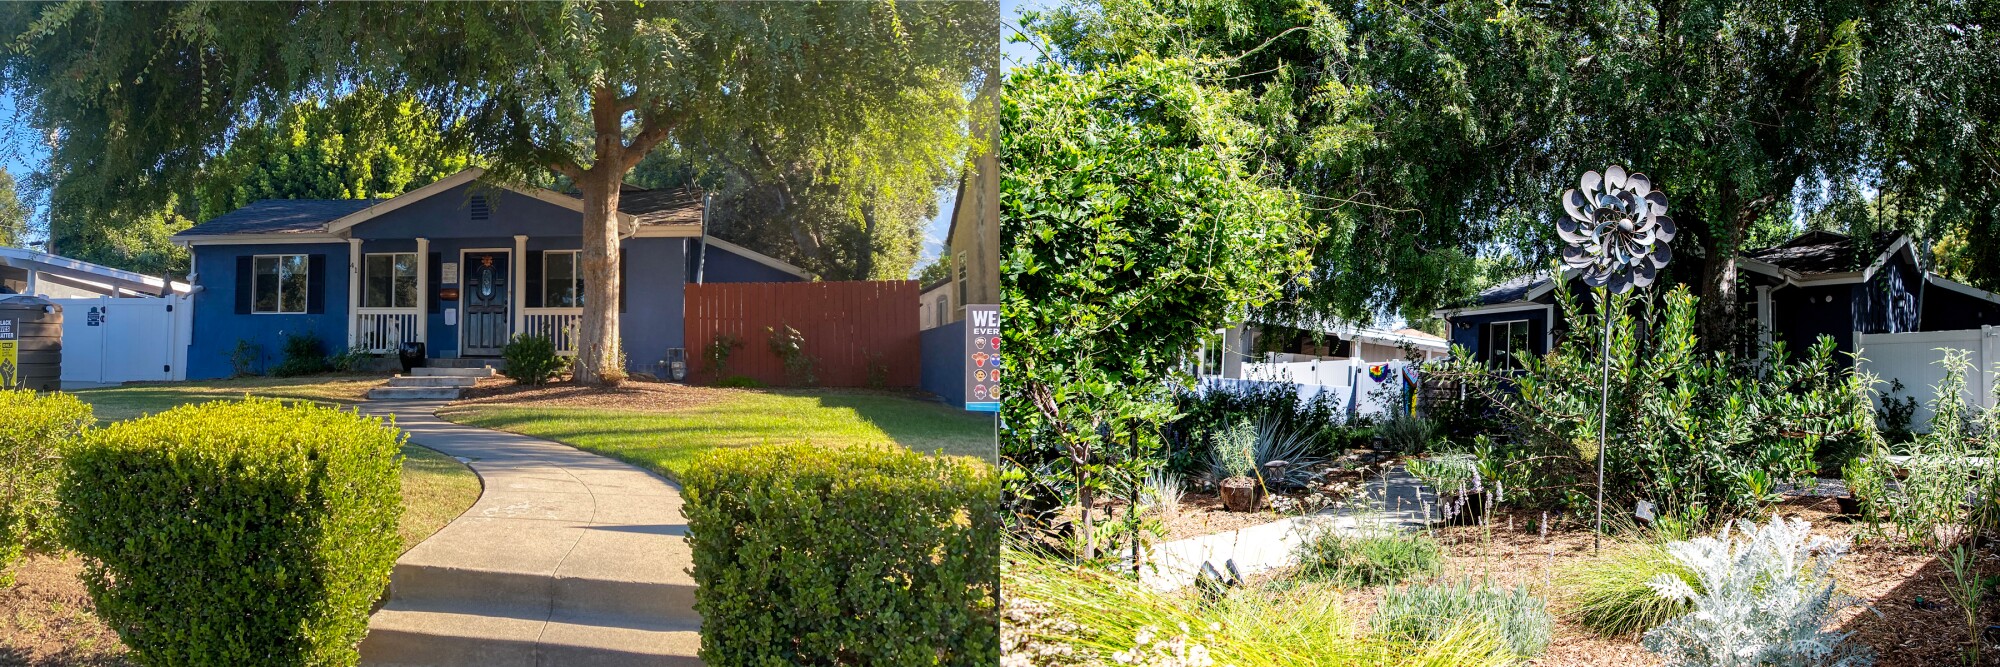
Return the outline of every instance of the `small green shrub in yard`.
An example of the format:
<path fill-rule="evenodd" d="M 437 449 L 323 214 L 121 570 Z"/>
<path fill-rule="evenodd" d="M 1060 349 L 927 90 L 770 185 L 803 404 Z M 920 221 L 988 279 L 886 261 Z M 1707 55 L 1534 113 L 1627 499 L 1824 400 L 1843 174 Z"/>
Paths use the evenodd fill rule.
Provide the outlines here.
<path fill-rule="evenodd" d="M 1436 541 L 1426 535 L 1392 530 L 1372 531 L 1357 535 L 1343 535 L 1333 530 L 1323 530 L 1310 535 L 1295 550 L 1299 563 L 1299 576 L 1306 579 L 1334 581 L 1346 586 L 1364 587 L 1399 583 L 1416 578 L 1434 576 L 1441 570 L 1443 559 L 1442 549 Z"/>
<path fill-rule="evenodd" d="M 1442 429 L 1434 422 L 1423 417 L 1399 413 L 1375 427 L 1375 434 L 1381 437 L 1385 446 L 1391 451 L 1407 454 L 1421 454 L 1429 450 L 1443 435 Z"/>
<path fill-rule="evenodd" d="M 370 605 L 383 593 L 400 547 L 400 434 L 377 419 L 310 404 L 248 399 L 184 406 L 90 432 L 66 460 L 68 471 L 60 488 L 62 542 L 85 558 L 83 577 L 100 617 L 117 631 L 137 662 L 151 666 L 210 665 L 352 665 L 359 659 L 355 648 L 366 632 Z"/>
<path fill-rule="evenodd" d="M 999 484 L 989 465 L 961 457 L 929 456 L 890 446 L 825 447 L 804 443 L 711 450 L 682 474 L 702 633 L 701 660 L 714 667 L 787 664 L 989 666 L 997 661 L 997 593 L 1000 544 Z"/>
<path fill-rule="evenodd" d="M 306 333 L 304 334 L 286 334 L 283 346 L 284 359 L 270 370 L 271 374 L 278 377 L 293 377 L 330 371 L 323 341 L 316 334 Z"/>
<path fill-rule="evenodd" d="M 1539 655 L 1547 646 L 1551 638 L 1553 622 L 1544 600 L 1531 594 L 1525 587 L 1506 589 L 1493 584 L 1465 581 L 1415 584 L 1392 589 L 1383 596 L 1371 623 L 1377 630 L 1390 636 L 1413 641 L 1423 641 L 1450 631 L 1468 621 L 1481 623 L 1501 636 L 1511 652 L 1522 659 Z"/>
<path fill-rule="evenodd" d="M 570 359 L 559 354 L 550 338 L 538 335 L 519 335 L 502 348 L 502 355 L 505 365 L 502 374 L 522 384 L 533 385 L 544 384 L 567 370 Z"/>
<path fill-rule="evenodd" d="M 1637 635 L 1693 610 L 1689 604 L 1659 596 L 1650 583 L 1663 575 L 1677 577 L 1693 586 L 1699 585 L 1691 571 L 1672 557 L 1661 542 L 1649 542 L 1610 550 L 1600 555 L 1571 564 L 1560 572 L 1557 582 L 1570 609 L 1565 614 L 1586 628 L 1606 637 L 1624 637 Z"/>
<path fill-rule="evenodd" d="M 0 390 L 0 586 L 12 585 L 12 566 L 28 550 L 54 546 L 57 486 L 65 453 L 95 420 L 91 407 L 71 395 L 62 393 L 38 394 L 32 391 Z"/>

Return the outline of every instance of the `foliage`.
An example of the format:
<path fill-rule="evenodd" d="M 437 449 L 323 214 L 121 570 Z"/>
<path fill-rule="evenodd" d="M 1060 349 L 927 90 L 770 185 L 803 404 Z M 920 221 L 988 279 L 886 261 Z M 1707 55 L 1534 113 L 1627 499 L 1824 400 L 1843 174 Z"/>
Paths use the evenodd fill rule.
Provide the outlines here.
<path fill-rule="evenodd" d="M 1685 257 L 1728 257 L 1794 220 L 1829 210 L 1852 231 L 1867 231 L 1857 215 L 1875 191 L 1894 193 L 1938 209 L 1924 218 L 1960 231 L 1980 273 L 1999 274 L 2000 190 L 1989 170 L 2000 102 L 1980 94 L 2000 81 L 2000 70 L 1985 65 L 1996 38 L 1962 26 L 1991 24 L 1989 5 L 1903 0 L 1875 3 L 1782 0 L 1694 5 L 1656 0 L 1619 0 L 1576 11 L 1569 5 L 1453 0 L 1414 7 L 1392 2 L 1324 3 L 1307 0 L 1077 0 L 1026 18 L 1024 29 L 1045 37 L 1053 58 L 1087 70 L 1147 57 L 1182 57 L 1219 63 L 1228 88 L 1257 95 L 1261 117 L 1274 136 L 1269 158 L 1291 188 L 1319 202 L 1309 213 L 1333 233 L 1315 254 L 1315 282 L 1286 306 L 1360 321 L 1388 309 L 1412 319 L 1471 292 L 1487 265 L 1509 275 L 1545 262 L 1559 249 L 1549 220 L 1555 196 L 1586 170 L 1617 162 L 1652 176 L 1676 202 Z M 1741 317 L 1729 262 L 1677 264 L 1666 280 L 1699 285 L 1707 349 L 1732 349 L 1726 337 Z M 1876 229 L 1915 224 L 1899 211 L 1886 211 Z"/>
<path fill-rule="evenodd" d="M 330 370 L 324 343 L 316 333 L 303 333 L 285 334 L 282 346 L 283 359 L 269 371 L 277 377 L 294 377 L 322 373 Z"/>
<path fill-rule="evenodd" d="M 553 342 L 549 337 L 536 334 L 522 334 L 514 337 L 500 350 L 504 365 L 500 373 L 522 384 L 531 385 L 545 384 L 568 370 L 571 359 L 558 353 Z"/>
<path fill-rule="evenodd" d="M 84 578 L 100 618 L 117 630 L 139 664 L 154 665 L 277 664 L 352 665 L 373 604 L 385 589 L 399 549 L 401 434 L 378 419 L 303 402 L 288 405 L 268 398 L 184 406 L 93 431 L 70 457 L 61 490 L 63 543 L 85 557 Z"/>
<path fill-rule="evenodd" d="M 994 665 L 1000 537 L 998 483 L 986 464 L 952 457 L 933 457 L 890 446 L 827 447 L 801 443 L 713 450 L 682 473 L 698 611 L 702 618 L 702 660 L 709 665 L 755 665 L 799 662 L 832 665 Z"/>
<path fill-rule="evenodd" d="M 31 209 L 21 201 L 15 176 L 7 170 L 0 168 L 0 245 L 11 247 L 25 247 L 31 235 Z"/>
<path fill-rule="evenodd" d="M 1680 287 L 1653 298 L 1612 296 L 1608 437 L 1612 449 L 1605 462 L 1606 504 L 1626 507 L 1641 499 L 1655 502 L 1665 515 L 1726 517 L 1767 503 L 1778 482 L 1797 482 L 1834 469 L 1877 440 L 1869 380 L 1839 367 L 1832 339 L 1823 337 L 1795 362 L 1780 343 L 1761 362 L 1735 361 L 1721 353 L 1698 353 L 1696 299 Z M 1519 373 L 1496 373 L 1462 357 L 1431 372 L 1460 380 L 1492 402 L 1507 431 L 1494 440 L 1497 465 L 1522 483 L 1508 485 L 1509 497 L 1525 503 L 1582 502 L 1595 482 L 1604 322 L 1565 290 L 1556 291 L 1569 333 L 1550 355 L 1523 358 Z"/>
<path fill-rule="evenodd" d="M 735 375 L 722 378 L 716 382 L 716 387 L 731 388 L 746 388 L 750 389 L 761 388 L 765 386 L 763 382 L 751 377 L 739 375 Z"/>
<path fill-rule="evenodd" d="M 1396 584 L 1437 575 L 1443 570 L 1443 548 L 1428 535 L 1391 529 L 1375 530 L 1351 535 L 1329 528 L 1309 534 L 1294 550 L 1299 566 L 1297 576 L 1304 579 L 1333 581 L 1343 586 L 1362 587 Z"/>
<path fill-rule="evenodd" d="M 1003 336 L 1010 353 L 1004 384 L 1002 455 L 1017 483 L 1009 488 L 1016 514 L 1032 528 L 1045 528 L 1060 497 L 1048 489 L 1063 486 L 1084 510 L 1077 527 L 1091 556 L 1092 499 L 1110 478 L 1131 477 L 1157 445 L 1157 427 L 1171 414 L 1166 389 L 1180 377 L 1184 358 L 1210 332 L 1272 298 L 1305 267 L 1305 245 L 1318 234 L 1300 221 L 1299 203 L 1290 193 L 1267 182 L 1254 165 L 1263 134 L 1240 115 L 1249 97 L 1215 90 L 1204 66 L 1188 62 L 1147 60 L 1083 73 L 1046 64 L 1012 70 L 1002 97 L 1000 216 L 1004 253 L 1001 264 Z M 1140 452 L 1121 461 L 1107 451 Z M 1133 468 L 1115 476 L 1107 465 Z"/>
<path fill-rule="evenodd" d="M 1422 481 L 1440 494 L 1451 493 L 1463 493 L 1480 490 L 1482 483 L 1478 458 L 1465 454 L 1438 454 L 1427 457 L 1406 459 L 1406 468 L 1409 473 Z"/>
<path fill-rule="evenodd" d="M 1383 595 L 1371 624 L 1386 635 L 1420 641 L 1431 640 L 1468 621 L 1484 625 L 1500 636 L 1510 653 L 1523 660 L 1538 655 L 1546 648 L 1552 636 L 1553 622 L 1545 601 L 1529 592 L 1525 586 L 1506 589 L 1493 584 L 1468 581 L 1458 582 L 1435 582 L 1393 587 Z"/>
<path fill-rule="evenodd" d="M 1298 385 L 1287 383 L 1259 383 L 1232 387 L 1205 387 L 1198 391 L 1188 390 L 1176 391 L 1173 396 L 1175 417 L 1161 428 L 1168 447 L 1167 462 L 1170 468 L 1185 473 L 1199 472 L 1199 465 L 1209 459 L 1207 434 L 1240 420 L 1250 420 L 1260 424 L 1275 423 L 1277 427 L 1308 439 L 1307 453 L 1321 457 L 1333 456 L 1353 447 L 1362 427 L 1347 424 L 1343 409 L 1330 393 L 1322 393 L 1301 401 L 1298 395 Z"/>
<path fill-rule="evenodd" d="M 182 5 L 4 6 L 0 29 L 15 45 L 0 66 L 0 85 L 14 95 L 26 124 L 54 140 L 49 177 L 60 191 L 51 206 L 78 220 L 109 209 L 153 210 L 172 193 L 189 191 L 201 168 L 245 126 L 288 104 L 320 92 L 367 87 L 397 90 L 438 113 L 448 137 L 490 161 L 490 181 L 546 183 L 554 172 L 576 187 L 584 204 L 580 234 L 587 291 L 576 369 L 580 382 L 616 381 L 617 275 L 618 203 L 626 173 L 659 145 L 698 147 L 694 155 L 756 159 L 742 170 L 758 178 L 800 173 L 842 184 L 851 227 L 892 206 L 900 217 L 928 208 L 941 169 L 956 166 L 968 146 L 969 92 L 996 62 L 997 7 L 990 3 L 553 3 L 451 6 L 360 3 L 252 4 L 208 2 Z M 808 247 L 827 235 L 823 230 L 794 226 L 790 236 Z"/>
<path fill-rule="evenodd" d="M 802 333 L 788 325 L 782 325 L 782 331 L 773 327 L 766 327 L 768 335 L 767 344 L 772 354 L 780 359 L 788 383 L 794 386 L 812 386 L 817 384 L 817 360 L 805 352 L 805 339 Z"/>
<path fill-rule="evenodd" d="M 1977 571 L 1977 557 L 1969 545 L 1962 544 L 1953 546 L 1947 550 L 1948 559 L 1940 558 L 1952 579 L 1946 580 L 1940 575 L 1940 581 L 1949 597 L 1960 607 L 1968 641 L 1964 656 L 1964 664 L 1979 665 L 1981 650 L 1985 642 L 1983 635 L 1984 624 L 1981 620 L 1980 607 L 1984 598 L 1995 583 L 1994 578 L 1981 576 Z"/>
<path fill-rule="evenodd" d="M 1900 380 L 1891 378 L 1890 383 L 1890 391 L 1880 396 L 1879 429 L 1887 444 L 1896 445 L 1907 443 L 1917 437 L 1911 427 L 1918 404 L 1915 396 L 1902 395 L 1906 388 Z"/>
<path fill-rule="evenodd" d="M 1144 512 L 1153 513 L 1169 520 L 1179 515 L 1182 499 L 1186 491 L 1183 477 L 1164 468 L 1153 471 L 1141 480 L 1139 496 Z"/>
<path fill-rule="evenodd" d="M 361 348 L 349 348 L 330 355 L 326 358 L 326 366 L 331 372 L 346 373 L 370 370 L 371 362 L 378 358 L 376 354 Z"/>
<path fill-rule="evenodd" d="M 62 458 L 96 421 L 91 407 L 69 394 L 57 393 L 42 395 L 23 390 L 0 390 L 0 587 L 13 585 L 13 566 L 27 549 L 41 550 L 56 546 L 57 485 L 62 473 Z"/>
<path fill-rule="evenodd" d="M 1231 477 L 1256 477 L 1262 487 L 1274 489 L 1285 489 L 1305 486 L 1314 476 L 1310 469 L 1324 459 L 1308 453 L 1310 445 L 1306 438 L 1297 433 L 1287 431 L 1280 420 L 1264 419 L 1254 425 L 1247 421 L 1240 421 L 1230 427 L 1211 433 L 1207 484 L 1212 487 Z"/>
<path fill-rule="evenodd" d="M 1427 641 L 1415 642 L 1365 632 L 1331 591 L 1306 586 L 1280 591 L 1239 590 L 1209 605 L 1193 597 L 1161 594 L 1138 582 L 1097 567 L 1071 565 L 1009 549 L 1003 579 L 1008 605 L 1002 636 L 1003 664 L 1060 667 L 1093 664 L 1117 664 L 1121 654 L 1132 664 L 1168 666 L 1227 665 L 1242 667 L 1497 667 L 1516 661 L 1493 631 L 1478 624 L 1457 625 L 1435 633 Z M 1175 662 L 1161 659 L 1161 653 L 1180 650 L 1203 658 Z"/>
<path fill-rule="evenodd" d="M 232 377 L 242 377 L 256 375 L 263 355 L 261 346 L 247 339 L 239 339 L 230 354 L 230 360 L 232 367 Z"/>
<path fill-rule="evenodd" d="M 1990 434 L 2000 433 L 2000 415 L 1990 410 L 1974 415 L 1967 408 L 1964 390 L 1967 374 L 1975 373 L 1966 350 L 1946 349 L 1938 363 L 1945 369 L 1931 402 L 1932 413 L 1928 432 L 1916 435 L 1907 445 L 1908 456 L 1899 466 L 1908 472 L 1901 475 L 1886 445 L 1880 445 L 1842 471 L 1871 526 L 1885 518 L 1904 543 L 1942 551 L 1999 518 L 1993 501 L 2000 493 L 2000 439 Z"/>
<path fill-rule="evenodd" d="M 1694 576 L 1690 580 L 1681 573 L 1661 573 L 1650 583 L 1660 597 L 1694 609 L 1646 632 L 1641 644 L 1674 666 L 1726 667 L 1766 665 L 1841 666 L 1873 665 L 1873 651 L 1863 644 L 1846 642 L 1850 634 L 1823 630 L 1837 612 L 1855 602 L 1836 593 L 1831 570 L 1846 551 L 1847 544 L 1811 534 L 1809 523 L 1795 519 L 1773 518 L 1767 525 L 1739 520 L 1734 537 L 1726 524 L 1717 536 L 1670 543 L 1665 547 L 1672 558 Z"/>
<path fill-rule="evenodd" d="M 1390 451 L 1412 455 L 1426 453 L 1439 441 L 1443 434 L 1436 423 L 1422 416 L 1410 415 L 1398 411 L 1395 415 L 1377 425 L 1375 430 Z"/>
<path fill-rule="evenodd" d="M 706 363 L 706 368 L 717 381 L 728 376 L 728 363 L 735 350 L 742 348 L 743 343 L 740 337 L 718 331 L 714 336 L 703 348 L 703 358 Z"/>
<path fill-rule="evenodd" d="M 1254 453 L 1257 441 L 1257 431 L 1249 422 L 1243 421 L 1211 433 L 1209 438 L 1210 442 L 1211 461 L 1209 467 L 1211 484 L 1227 479 L 1254 476 L 1259 469 Z"/>
<path fill-rule="evenodd" d="M 1699 583 L 1685 565 L 1674 559 L 1660 541 L 1613 548 L 1605 553 L 1578 560 L 1561 569 L 1556 582 L 1568 604 L 1568 615 L 1581 626 L 1606 637 L 1635 636 L 1691 611 L 1691 604 L 1658 596 L 1650 583 L 1663 575 L 1680 578 L 1699 592 Z"/>

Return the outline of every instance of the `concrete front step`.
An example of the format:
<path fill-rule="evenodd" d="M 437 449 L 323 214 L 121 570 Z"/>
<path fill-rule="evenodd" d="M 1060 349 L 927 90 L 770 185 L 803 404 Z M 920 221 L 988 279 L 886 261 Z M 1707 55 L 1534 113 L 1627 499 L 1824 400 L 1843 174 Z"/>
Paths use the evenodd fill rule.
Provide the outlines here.
<path fill-rule="evenodd" d="M 504 367 L 504 360 L 496 358 L 472 357 L 470 358 L 432 358 L 426 360 L 426 367 L 447 368 L 459 368 Z"/>
<path fill-rule="evenodd" d="M 384 386 L 371 389 L 367 395 L 370 400 L 456 400 L 460 397 L 461 389 L 452 387 L 406 387 Z"/>
<path fill-rule="evenodd" d="M 694 611 L 695 585 L 684 577 L 665 577 L 647 581 L 522 573 L 399 563 L 392 572 L 392 599 L 419 604 L 553 610 L 562 613 L 597 616 L 629 616 L 663 622 L 698 623 L 699 617 Z"/>
<path fill-rule="evenodd" d="M 370 632 L 360 647 L 362 664 L 377 667 L 425 666 L 432 667 L 536 667 L 548 665 L 599 667 L 658 665 L 673 667 L 701 667 L 699 624 L 646 622 L 624 617 L 521 613 L 475 607 L 424 607 L 393 601 L 373 615 Z"/>
<path fill-rule="evenodd" d="M 479 378 L 475 376 L 463 375 L 398 375 L 391 378 L 386 386 L 393 387 L 450 387 L 469 388 L 475 386 Z"/>
<path fill-rule="evenodd" d="M 470 377 L 474 378 L 493 377 L 496 373 L 493 368 L 484 366 L 478 367 L 427 367 L 412 368 L 411 375 L 422 377 Z"/>

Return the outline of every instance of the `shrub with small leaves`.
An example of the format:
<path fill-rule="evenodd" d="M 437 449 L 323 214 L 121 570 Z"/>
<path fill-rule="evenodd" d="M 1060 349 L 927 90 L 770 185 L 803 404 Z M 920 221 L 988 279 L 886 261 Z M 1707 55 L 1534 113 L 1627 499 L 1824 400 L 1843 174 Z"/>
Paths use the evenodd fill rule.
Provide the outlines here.
<path fill-rule="evenodd" d="M 1363 587 L 1401 583 L 1416 578 L 1433 576 L 1441 571 L 1443 560 L 1442 548 L 1435 540 L 1426 535 L 1395 530 L 1376 530 L 1353 535 L 1345 535 L 1328 528 L 1309 535 L 1295 550 L 1299 563 L 1299 576 L 1309 579 L 1334 581 L 1346 586 Z"/>
<path fill-rule="evenodd" d="M 719 667 L 786 664 L 974 666 L 998 662 L 997 594 L 1000 550 L 999 483 L 988 464 L 960 457 L 930 456 L 891 446 L 825 447 L 802 443 L 718 449 L 705 454 L 682 475 L 701 634 L 703 663 Z"/>
<path fill-rule="evenodd" d="M 354 665 L 373 602 L 384 593 L 399 547 L 401 434 L 378 419 L 311 404 L 250 399 L 184 406 L 90 432 L 66 460 L 68 472 L 60 486 L 62 541 L 85 558 L 83 577 L 100 617 L 118 632 L 137 663 L 152 666 L 211 665 Z"/>
<path fill-rule="evenodd" d="M 279 364 L 271 369 L 271 375 L 279 377 L 292 377 L 327 372 L 329 368 L 324 342 L 315 334 L 306 333 L 302 334 L 286 334 L 282 348 L 284 357 Z"/>
<path fill-rule="evenodd" d="M 1836 612 L 1855 604 L 1853 599 L 1837 595 L 1831 571 L 1848 544 L 1810 533 L 1810 525 L 1801 520 L 1777 518 L 1762 526 L 1746 520 L 1724 527 L 1718 536 L 1671 543 L 1666 547 L 1672 558 L 1694 574 L 1693 582 L 1665 572 L 1655 577 L 1651 587 L 1663 598 L 1692 606 L 1692 611 L 1645 633 L 1642 646 L 1664 657 L 1668 665 L 1691 667 L 1749 667 L 1766 665 L 1856 667 L 1874 664 L 1870 647 L 1846 641 L 1852 633 L 1824 631 Z"/>
<path fill-rule="evenodd" d="M 54 547 L 57 510 L 56 486 L 61 476 L 63 455 L 95 421 L 91 407 L 67 393 L 38 394 L 24 390 L 0 390 L 0 586 L 12 585 L 12 566 L 27 550 Z"/>
<path fill-rule="evenodd" d="M 1500 636 L 1515 656 L 1524 659 L 1538 655 L 1548 646 L 1554 624 L 1545 601 L 1533 595 L 1524 587 L 1506 589 L 1493 584 L 1465 581 L 1415 584 L 1392 589 L 1383 596 L 1371 624 L 1377 631 L 1394 638 L 1422 643 L 1430 642 L 1446 636 L 1464 623 L 1480 624 Z"/>
<path fill-rule="evenodd" d="M 522 384 L 533 385 L 544 384 L 569 369 L 570 359 L 559 354 L 550 338 L 539 335 L 518 335 L 503 348 L 501 353 L 506 366 L 500 373 Z"/>

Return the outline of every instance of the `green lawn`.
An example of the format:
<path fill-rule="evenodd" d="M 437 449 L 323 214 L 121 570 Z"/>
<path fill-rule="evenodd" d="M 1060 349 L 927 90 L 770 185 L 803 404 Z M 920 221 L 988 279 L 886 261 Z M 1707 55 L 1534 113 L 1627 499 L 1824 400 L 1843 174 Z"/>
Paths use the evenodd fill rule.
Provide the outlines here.
<path fill-rule="evenodd" d="M 248 395 L 344 404 L 362 401 L 367 390 L 384 382 L 384 376 L 333 375 L 296 378 L 251 378 L 198 382 L 145 384 L 70 392 L 91 406 L 101 422 L 108 423 L 160 412 L 182 404 L 235 399 Z M 401 448 L 405 458 L 402 470 L 403 514 L 399 528 L 406 550 L 436 532 L 470 507 L 480 495 L 481 483 L 472 471 L 448 455 L 408 443 Z"/>
<path fill-rule="evenodd" d="M 721 402 L 655 413 L 627 410 L 477 404 L 448 408 L 438 414 L 451 421 L 549 439 L 642 465 L 674 478 L 700 453 L 711 448 L 802 441 L 831 445 L 892 442 L 913 450 L 994 460 L 996 447 L 993 416 L 968 413 L 932 402 L 882 394 L 828 391 L 771 390 L 738 392 Z"/>

